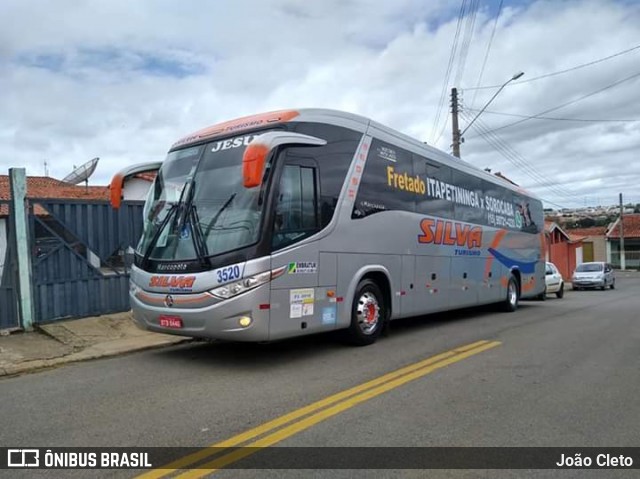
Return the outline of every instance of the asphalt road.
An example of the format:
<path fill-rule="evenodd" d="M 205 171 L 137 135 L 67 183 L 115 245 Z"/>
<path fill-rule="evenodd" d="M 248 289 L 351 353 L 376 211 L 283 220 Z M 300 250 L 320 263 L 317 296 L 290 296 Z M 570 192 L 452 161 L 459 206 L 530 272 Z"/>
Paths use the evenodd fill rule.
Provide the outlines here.
<path fill-rule="evenodd" d="M 445 356 L 415 367 L 411 381 L 405 376 L 385 377 L 366 397 L 334 398 L 334 409 L 326 418 L 314 414 L 282 432 L 265 431 L 274 446 L 320 447 L 329 446 L 532 446 L 619 447 L 640 446 L 640 275 L 618 275 L 616 290 L 567 292 L 564 298 L 522 302 L 517 313 L 497 313 L 489 309 L 443 314 L 394 323 L 389 336 L 370 347 L 356 348 L 343 345 L 330 335 L 264 345 L 195 343 L 74 365 L 0 381 L 0 406 L 2 413 L 0 444 L 13 447 L 150 446 L 204 447 L 222 441 L 310 404 L 445 352 Z M 554 471 L 435 471 L 428 477 L 549 477 Z M 230 470 L 217 472 L 218 477 L 299 477 L 301 471 Z M 635 477 L 634 471 L 573 471 L 562 471 L 562 477 Z M 58 471 L 61 477 L 132 477 L 132 471 Z M 371 471 L 334 471 L 313 472 L 314 477 L 370 477 Z M 423 470 L 386 471 L 377 471 L 376 477 L 426 477 Z M 52 477 L 51 471 L 30 471 L 29 476 Z M 249 442 L 259 437 L 250 433 Z"/>

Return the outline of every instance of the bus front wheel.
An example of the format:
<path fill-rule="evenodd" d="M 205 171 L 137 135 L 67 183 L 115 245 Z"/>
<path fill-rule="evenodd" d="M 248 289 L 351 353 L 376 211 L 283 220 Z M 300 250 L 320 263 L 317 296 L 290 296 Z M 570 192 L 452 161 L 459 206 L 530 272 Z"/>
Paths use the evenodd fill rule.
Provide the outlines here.
<path fill-rule="evenodd" d="M 386 308 L 381 290 L 375 282 L 369 279 L 365 279 L 360 282 L 357 287 L 353 302 L 351 316 L 351 323 L 347 331 L 348 341 L 356 346 L 363 346 L 372 344 L 377 340 L 381 333 L 386 316 Z"/>

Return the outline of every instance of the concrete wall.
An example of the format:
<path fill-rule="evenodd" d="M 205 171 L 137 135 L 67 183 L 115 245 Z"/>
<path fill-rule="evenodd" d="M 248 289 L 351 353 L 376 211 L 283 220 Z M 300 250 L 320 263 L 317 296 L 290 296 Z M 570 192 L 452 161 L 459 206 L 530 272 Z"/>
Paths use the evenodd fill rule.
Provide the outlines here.
<path fill-rule="evenodd" d="M 593 236 L 588 238 L 584 241 L 589 241 L 593 243 L 594 261 L 600 261 L 605 262 L 607 261 L 606 244 L 606 238 L 603 236 Z"/>
<path fill-rule="evenodd" d="M 555 264 L 565 281 L 570 281 L 575 268 L 582 260 L 582 243 L 580 242 L 574 243 L 563 242 L 549 245 L 549 261 Z"/>

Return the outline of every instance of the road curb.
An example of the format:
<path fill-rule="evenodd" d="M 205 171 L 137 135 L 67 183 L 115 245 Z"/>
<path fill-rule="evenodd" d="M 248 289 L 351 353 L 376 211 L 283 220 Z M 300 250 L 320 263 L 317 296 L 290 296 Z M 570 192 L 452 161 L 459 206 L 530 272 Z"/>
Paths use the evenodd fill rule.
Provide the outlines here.
<path fill-rule="evenodd" d="M 116 344 L 109 345 L 101 351 L 96 352 L 91 350 L 96 348 L 92 347 L 60 357 L 48 359 L 37 359 L 2 368 L 0 368 L 0 378 L 12 377 L 53 368 L 65 364 L 88 361 L 103 358 L 119 356 L 130 353 L 166 347 L 195 341 L 193 338 L 182 338 L 178 339 L 164 339 L 150 343 L 133 346 L 120 347 Z M 113 341 L 113 343 L 117 343 L 119 341 Z"/>

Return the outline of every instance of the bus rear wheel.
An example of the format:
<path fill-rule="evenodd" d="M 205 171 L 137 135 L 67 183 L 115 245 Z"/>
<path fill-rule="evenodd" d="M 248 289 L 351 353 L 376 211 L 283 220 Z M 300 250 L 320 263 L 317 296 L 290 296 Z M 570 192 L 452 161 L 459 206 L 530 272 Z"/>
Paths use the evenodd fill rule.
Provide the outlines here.
<path fill-rule="evenodd" d="M 507 294 L 505 299 L 502 303 L 502 310 L 506 312 L 513 312 L 517 309 L 519 300 L 518 282 L 515 277 L 511 274 L 507 287 Z"/>
<path fill-rule="evenodd" d="M 351 316 L 351 323 L 347 331 L 347 336 L 350 343 L 359 346 L 363 346 L 373 344 L 378 338 L 383 328 L 384 322 L 387 316 L 387 312 L 382 292 L 376 283 L 370 279 L 366 279 L 361 281 L 358 285 L 353 301 Z"/>

